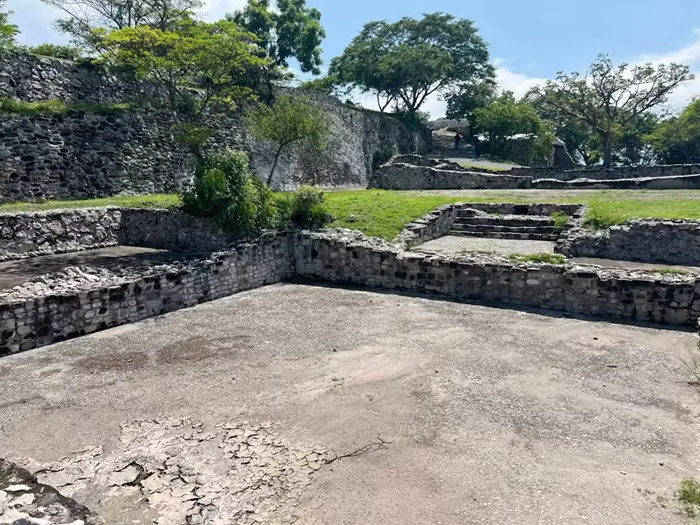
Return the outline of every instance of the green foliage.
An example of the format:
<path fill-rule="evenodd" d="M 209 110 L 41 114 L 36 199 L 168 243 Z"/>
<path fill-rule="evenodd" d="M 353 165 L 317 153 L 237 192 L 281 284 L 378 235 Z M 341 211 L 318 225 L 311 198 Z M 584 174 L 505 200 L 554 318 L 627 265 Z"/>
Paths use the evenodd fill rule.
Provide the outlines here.
<path fill-rule="evenodd" d="M 72 46 L 52 44 L 50 43 L 45 43 L 28 48 L 27 51 L 35 55 L 75 61 L 80 59 L 82 56 L 82 52 L 79 48 Z"/>
<path fill-rule="evenodd" d="M 552 213 L 551 218 L 554 223 L 554 227 L 557 232 L 560 232 L 564 230 L 571 218 L 571 217 L 560 211 Z"/>
<path fill-rule="evenodd" d="M 373 154 L 372 165 L 375 170 L 387 162 L 398 153 L 392 147 L 387 147 L 382 149 L 376 150 Z"/>
<path fill-rule="evenodd" d="M 332 221 L 333 217 L 329 211 L 325 195 L 320 189 L 308 186 L 303 186 L 296 191 L 283 194 L 278 198 L 279 219 L 279 223 L 283 225 L 290 224 L 300 228 L 309 229 L 314 229 L 322 227 Z"/>
<path fill-rule="evenodd" d="M 655 130 L 648 134 L 646 138 L 651 144 L 659 162 L 666 164 L 695 163 L 700 161 L 700 98 L 687 106 L 680 116 L 669 118 L 661 122 Z"/>
<path fill-rule="evenodd" d="M 461 85 L 475 84 L 494 79 L 494 68 L 489 62 L 488 46 L 470 20 L 457 19 L 451 15 L 443 13 L 432 13 L 419 20 L 406 17 L 394 23 L 378 21 L 368 23 L 342 54 L 331 62 L 330 74 L 338 78 L 340 82 L 375 94 L 381 111 L 385 111 L 393 104 L 410 113 L 417 113 L 431 93 L 447 91 Z"/>
<path fill-rule="evenodd" d="M 657 273 L 664 275 L 676 275 L 681 276 L 685 275 L 689 275 L 693 274 L 690 271 L 679 268 L 668 267 L 670 268 L 664 268 L 653 270 Z"/>
<path fill-rule="evenodd" d="M 320 22 L 321 14 L 317 8 L 306 7 L 306 0 L 277 0 L 277 10 L 272 8 L 270 0 L 249 0 L 245 8 L 227 16 L 228 20 L 233 21 L 241 27 L 257 36 L 259 44 L 273 64 L 279 67 L 288 67 L 290 58 L 296 58 L 302 72 L 317 75 L 321 73 L 320 67 L 323 62 L 321 56 L 321 44 L 326 35 L 325 31 Z"/>
<path fill-rule="evenodd" d="M 257 55 L 258 49 L 253 35 L 242 30 L 232 22 L 222 21 L 211 24 L 190 21 L 178 27 L 178 32 L 164 31 L 146 26 L 127 28 L 109 33 L 102 42 L 103 52 L 102 61 L 110 66 L 132 68 L 139 79 L 147 79 L 164 87 L 168 94 L 169 104 L 174 108 L 191 107 L 195 119 L 200 119 L 213 102 L 233 106 L 235 100 L 252 96 L 254 87 L 269 64 L 268 60 Z"/>
<path fill-rule="evenodd" d="M 486 151 L 499 158 L 507 158 L 507 148 L 515 135 L 529 135 L 530 139 L 517 139 L 526 141 L 527 148 L 526 157 L 527 163 L 531 165 L 544 164 L 551 158 L 553 136 L 550 130 L 544 124 L 533 107 L 528 103 L 521 101 L 516 101 L 512 92 L 506 91 L 491 103 L 488 107 L 475 109 L 473 117 L 475 132 L 484 133 L 488 136 Z"/>
<path fill-rule="evenodd" d="M 14 13 L 10 12 L 0 12 L 0 52 L 15 47 L 16 44 L 15 39 L 16 35 L 20 32 L 17 26 L 9 22 L 9 17 Z M 0 9 L 4 8 L 6 4 L 6 0 L 0 0 Z"/>
<path fill-rule="evenodd" d="M 675 64 L 654 66 L 648 64 L 631 68 L 626 63 L 616 67 L 607 56 L 601 55 L 593 62 L 585 76 L 575 72 L 571 74 L 559 73 L 556 81 L 547 81 L 545 88 L 534 88 L 532 95 L 538 97 L 554 111 L 582 122 L 594 133 L 598 135 L 602 143 L 603 163 L 607 168 L 612 165 L 615 134 L 624 128 L 633 119 L 652 108 L 664 103 L 668 99 L 668 95 L 681 83 L 694 78 L 687 66 Z"/>
<path fill-rule="evenodd" d="M 130 103 L 112 104 L 68 104 L 59 100 L 55 100 L 36 102 L 23 102 L 10 99 L 0 99 L 0 114 L 28 116 L 37 115 L 51 115 L 66 114 L 72 111 L 81 111 L 99 113 L 112 113 L 127 110 L 132 107 Z"/>
<path fill-rule="evenodd" d="M 194 178 L 194 188 L 182 196 L 183 209 L 193 215 L 211 218 L 225 230 L 243 236 L 253 234 L 261 230 L 277 227 L 277 210 L 271 190 L 250 171 L 247 154 L 237 151 L 230 151 L 221 154 L 205 155 L 197 166 Z"/>
<path fill-rule="evenodd" d="M 534 254 L 513 254 L 509 255 L 509 260 L 516 263 L 525 263 L 529 262 L 534 263 L 558 265 L 567 263 L 567 258 L 560 254 L 544 253 L 536 253 Z"/>
<path fill-rule="evenodd" d="M 271 106 L 260 104 L 247 114 L 248 128 L 253 136 L 263 141 L 271 142 L 277 145 L 277 151 L 271 171 L 268 178 L 268 184 L 272 184 L 273 177 L 281 154 L 285 148 L 292 144 L 297 144 L 309 149 L 318 150 L 325 148 L 329 132 L 326 114 L 318 105 L 314 104 L 306 97 L 293 97 L 286 94 L 277 98 Z"/>
<path fill-rule="evenodd" d="M 607 209 L 591 208 L 584 219 L 583 225 L 588 228 L 596 230 L 600 230 L 625 223 L 629 219 L 625 214 L 613 209 L 605 208 Z"/>
<path fill-rule="evenodd" d="M 301 83 L 299 87 L 306 90 L 314 91 L 338 98 L 347 97 L 351 91 L 348 87 L 341 84 L 338 78 L 332 75 L 329 75 L 321 78 L 314 79 Z"/>
<path fill-rule="evenodd" d="M 456 86 L 445 98 L 447 102 L 446 118 L 451 119 L 461 119 L 465 118 L 471 120 L 476 109 L 488 107 L 496 97 L 496 85 L 494 81 L 489 80 L 472 83 L 463 83 Z"/>
<path fill-rule="evenodd" d="M 103 37 L 110 32 L 132 27 L 143 26 L 162 31 L 173 31 L 182 23 L 191 19 L 204 4 L 201 0 L 41 0 L 46 4 L 56 7 L 67 16 L 56 22 L 58 29 L 71 37 L 74 43 L 81 47 L 100 51 Z"/>
<path fill-rule="evenodd" d="M 677 495 L 678 499 L 681 503 L 686 513 L 690 517 L 696 517 L 700 516 L 700 483 L 699 483 L 692 479 L 685 479 L 682 483 Z"/>

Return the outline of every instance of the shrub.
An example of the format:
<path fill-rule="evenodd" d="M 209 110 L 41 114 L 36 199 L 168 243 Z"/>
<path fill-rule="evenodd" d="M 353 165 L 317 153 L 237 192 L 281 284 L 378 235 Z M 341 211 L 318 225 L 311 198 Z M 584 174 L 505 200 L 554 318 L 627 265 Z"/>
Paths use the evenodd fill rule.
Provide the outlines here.
<path fill-rule="evenodd" d="M 282 195 L 278 200 L 279 221 L 280 225 L 293 225 L 297 227 L 311 229 L 322 227 L 332 221 L 333 217 L 329 212 L 326 200 L 325 195 L 322 191 L 316 188 L 307 186 L 303 186 L 294 192 Z"/>
<path fill-rule="evenodd" d="M 388 147 L 377 150 L 373 153 L 372 165 L 374 170 L 378 169 L 382 165 L 389 161 L 395 154 L 395 149 Z"/>
<path fill-rule="evenodd" d="M 682 482 L 680 490 L 678 492 L 677 497 L 683 506 L 686 513 L 689 517 L 697 517 L 700 513 L 700 483 L 699 483 L 692 479 L 687 479 Z"/>
<path fill-rule="evenodd" d="M 184 210 L 194 215 L 211 218 L 225 230 L 240 235 L 249 235 L 261 230 L 277 227 L 278 215 L 275 200 L 270 189 L 251 172 L 247 155 L 239 151 L 228 151 L 224 153 L 205 155 L 197 165 L 195 172 L 193 189 L 182 196 Z"/>
<path fill-rule="evenodd" d="M 41 56 L 58 58 L 61 59 L 75 61 L 82 57 L 81 49 L 71 46 L 51 44 L 52 43 L 44 43 L 28 48 L 28 51 L 33 54 Z"/>
<path fill-rule="evenodd" d="M 562 232 L 567 225 L 571 217 L 560 211 L 556 212 L 552 213 L 551 218 L 554 223 L 554 227 L 557 232 Z"/>

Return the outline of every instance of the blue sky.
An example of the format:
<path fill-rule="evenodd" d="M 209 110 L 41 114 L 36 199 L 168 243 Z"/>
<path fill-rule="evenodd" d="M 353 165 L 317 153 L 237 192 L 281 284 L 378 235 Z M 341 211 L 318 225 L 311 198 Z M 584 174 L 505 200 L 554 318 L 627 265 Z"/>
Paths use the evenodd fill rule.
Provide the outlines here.
<path fill-rule="evenodd" d="M 340 53 L 366 22 L 379 19 L 395 20 L 403 16 L 417 17 L 427 11 L 442 11 L 473 20 L 490 46 L 492 60 L 498 68 L 499 82 L 503 87 L 522 94 L 533 85 L 562 71 L 583 70 L 599 52 L 609 53 L 616 61 L 637 62 L 666 62 L 675 61 L 687 64 L 700 76 L 700 0 L 528 0 L 453 1 L 442 0 L 307 0 L 308 4 L 321 9 L 328 37 L 324 43 L 324 58 L 328 60 Z M 23 32 L 20 38 L 23 43 L 60 42 L 64 38 L 53 30 L 51 22 L 59 13 L 37 0 L 8 0 L 8 8 L 15 12 L 13 19 Z M 240 6 L 246 0 L 209 0 L 203 16 L 208 19 L 216 19 Z M 675 107 L 683 106 L 694 97 L 700 97 L 700 78 L 680 88 L 670 102 Z M 444 104 L 436 96 L 427 107 L 435 118 L 444 111 Z"/>

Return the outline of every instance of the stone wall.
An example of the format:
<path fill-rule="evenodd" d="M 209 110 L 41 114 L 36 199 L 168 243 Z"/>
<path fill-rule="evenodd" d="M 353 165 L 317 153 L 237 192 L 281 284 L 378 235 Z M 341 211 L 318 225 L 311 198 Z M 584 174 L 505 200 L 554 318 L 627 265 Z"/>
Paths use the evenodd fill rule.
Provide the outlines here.
<path fill-rule="evenodd" d="M 683 165 L 629 166 L 614 167 L 606 169 L 599 166 L 580 169 L 561 170 L 556 168 L 538 167 L 514 167 L 511 171 L 512 175 L 530 176 L 534 179 L 554 179 L 562 181 L 568 181 L 576 179 L 610 180 L 625 179 L 671 177 L 675 177 L 687 175 L 700 174 L 700 164 L 685 164 Z"/>
<path fill-rule="evenodd" d="M 391 162 L 381 166 L 374 174 L 369 187 L 391 190 L 463 189 L 516 189 L 529 188 L 532 180 L 528 177 L 482 173 L 463 170 L 443 169 L 439 167 L 419 166 L 396 162 Z"/>
<path fill-rule="evenodd" d="M 534 189 L 654 189 L 658 190 L 677 189 L 700 189 L 700 174 L 696 175 L 689 175 L 669 176 L 650 178 L 618 179 L 605 180 L 587 179 L 579 179 L 567 181 L 563 181 L 552 179 L 548 179 L 534 180 L 530 187 Z"/>
<path fill-rule="evenodd" d="M 290 278 L 293 274 L 292 235 L 283 233 L 265 236 L 255 243 L 242 244 L 232 251 L 215 254 L 204 260 L 191 261 L 182 265 L 154 269 L 141 275 L 107 277 L 100 275 L 84 281 L 78 291 L 74 282 L 50 282 L 50 290 L 43 284 L 27 285 L 27 289 L 12 293 L 0 301 L 0 356 L 26 350 L 170 312 Z"/>
<path fill-rule="evenodd" d="M 327 282 L 435 294 L 457 300 L 482 301 L 507 305 L 533 307 L 578 314 L 694 326 L 700 315 L 700 280 L 695 276 L 665 276 L 648 272 L 578 267 L 569 265 L 514 264 L 504 259 L 479 255 L 452 257 L 405 252 L 347 231 L 302 234 L 296 245 L 296 275 Z"/>
<path fill-rule="evenodd" d="M 700 221 L 642 220 L 635 220 L 620 226 L 615 226 L 599 232 L 581 229 L 570 230 L 558 243 L 556 251 L 568 257 L 589 257 L 666 264 L 700 266 Z"/>
<path fill-rule="evenodd" d="M 122 215 L 119 208 L 99 208 L 97 209 L 71 210 L 59 210 L 21 214 L 4 213 L 0 214 L 0 261 L 58 253 L 72 252 L 114 246 L 119 243 Z"/>

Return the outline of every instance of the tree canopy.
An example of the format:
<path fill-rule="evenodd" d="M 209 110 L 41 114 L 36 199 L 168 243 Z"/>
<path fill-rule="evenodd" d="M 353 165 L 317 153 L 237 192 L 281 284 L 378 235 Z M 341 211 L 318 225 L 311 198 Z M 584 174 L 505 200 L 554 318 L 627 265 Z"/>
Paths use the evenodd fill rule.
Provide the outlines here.
<path fill-rule="evenodd" d="M 345 50 L 343 54 L 332 61 L 329 73 L 341 82 L 374 94 L 382 111 L 393 105 L 410 113 L 417 113 L 430 94 L 439 93 L 466 84 L 489 80 L 494 77 L 494 68 L 489 62 L 488 46 L 479 34 L 472 21 L 457 18 L 445 13 L 426 14 L 423 19 L 404 18 L 395 23 L 377 21 L 368 23 Z"/>
<path fill-rule="evenodd" d="M 659 124 L 657 128 L 646 137 L 651 144 L 658 161 L 666 164 L 687 163 L 700 163 L 700 99 L 694 101 L 684 110 L 680 116 L 669 118 Z"/>
<path fill-rule="evenodd" d="M 204 5 L 203 0 L 41 0 L 45 3 L 61 10 L 67 16 L 56 22 L 58 29 L 72 37 L 74 43 L 92 49 L 99 45 L 102 30 L 110 31 L 143 26 L 162 31 L 171 31 L 180 23 L 192 17 L 194 13 Z"/>
<path fill-rule="evenodd" d="M 548 81 L 543 88 L 536 88 L 533 93 L 554 110 L 580 121 L 587 125 L 594 133 L 598 134 L 603 144 L 603 163 L 607 168 L 613 164 L 613 150 L 615 134 L 644 112 L 667 101 L 669 94 L 681 83 L 693 78 L 687 66 L 676 64 L 654 66 L 650 64 L 630 68 L 628 64 L 614 65 L 606 55 L 600 55 L 593 63 L 585 75 L 575 72 L 571 74 L 558 73 L 556 81 Z"/>
<path fill-rule="evenodd" d="M 130 27 L 114 31 L 107 35 L 103 43 L 103 61 L 112 66 L 127 66 L 134 69 L 138 78 L 152 80 L 165 88 L 172 107 L 190 106 L 196 116 L 201 116 L 213 101 L 229 104 L 251 93 L 255 81 L 270 62 L 260 55 L 254 35 L 242 30 L 234 22 L 220 21 L 212 24 L 191 21 L 179 28 L 178 32 L 166 31 L 145 26 Z"/>
<path fill-rule="evenodd" d="M 9 18 L 12 12 L 6 12 L 0 11 L 0 51 L 13 47 L 15 44 L 15 37 L 19 32 L 18 27 L 10 22 Z M 4 8 L 6 4 L 6 0 L 0 0 L 0 9 Z"/>
<path fill-rule="evenodd" d="M 274 65 L 285 68 L 289 66 L 289 60 L 293 58 L 298 61 L 301 71 L 317 75 L 321 73 L 320 67 L 323 63 L 321 57 L 321 44 L 326 35 L 325 31 L 321 24 L 321 14 L 318 9 L 306 7 L 306 0 L 277 0 L 277 10 L 272 9 L 270 0 L 248 0 L 246 7 L 227 16 L 227 18 L 258 37 L 260 45 Z"/>

